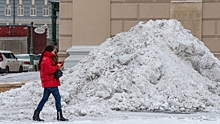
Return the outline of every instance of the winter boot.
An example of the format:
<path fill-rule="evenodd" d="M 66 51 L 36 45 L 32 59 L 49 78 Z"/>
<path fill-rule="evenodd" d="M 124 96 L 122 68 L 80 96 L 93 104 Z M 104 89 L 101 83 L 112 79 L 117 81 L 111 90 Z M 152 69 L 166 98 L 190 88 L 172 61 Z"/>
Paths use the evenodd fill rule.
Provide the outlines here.
<path fill-rule="evenodd" d="M 57 120 L 60 121 L 68 121 L 68 119 L 65 119 L 62 114 L 62 111 L 58 111 L 57 114 Z"/>
<path fill-rule="evenodd" d="M 36 110 L 34 111 L 33 120 L 36 121 L 44 121 L 44 120 L 39 118 L 40 111 Z"/>

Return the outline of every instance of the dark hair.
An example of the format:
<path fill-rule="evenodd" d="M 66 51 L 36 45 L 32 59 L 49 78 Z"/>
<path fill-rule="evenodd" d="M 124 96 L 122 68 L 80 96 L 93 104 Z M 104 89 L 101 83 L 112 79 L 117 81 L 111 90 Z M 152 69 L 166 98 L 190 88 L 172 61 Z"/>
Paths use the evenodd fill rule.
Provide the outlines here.
<path fill-rule="evenodd" d="M 40 58 L 38 66 L 39 70 L 41 69 L 41 65 L 42 59 L 44 55 L 44 54 L 46 51 L 51 52 L 56 48 L 54 45 L 48 45 L 43 51 Z"/>

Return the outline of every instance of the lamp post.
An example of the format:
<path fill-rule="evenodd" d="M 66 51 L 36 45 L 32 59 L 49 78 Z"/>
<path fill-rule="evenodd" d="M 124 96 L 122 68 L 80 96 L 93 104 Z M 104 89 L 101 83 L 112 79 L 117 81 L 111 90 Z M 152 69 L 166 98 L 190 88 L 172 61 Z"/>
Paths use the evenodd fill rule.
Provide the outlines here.
<path fill-rule="evenodd" d="M 13 0 L 13 25 L 15 25 L 15 0 Z"/>
<path fill-rule="evenodd" d="M 52 17 L 51 15 L 52 23 L 52 39 L 51 44 L 56 46 L 57 45 L 56 38 L 56 25 L 57 15 L 56 15 L 58 11 L 59 13 L 59 0 L 51 0 L 49 1 L 52 5 Z"/>
<path fill-rule="evenodd" d="M 30 39 L 30 55 L 29 53 L 30 57 L 30 62 L 29 71 L 34 71 L 34 67 L 33 56 L 33 22 L 31 22 L 31 31 L 30 36 L 31 34 Z"/>

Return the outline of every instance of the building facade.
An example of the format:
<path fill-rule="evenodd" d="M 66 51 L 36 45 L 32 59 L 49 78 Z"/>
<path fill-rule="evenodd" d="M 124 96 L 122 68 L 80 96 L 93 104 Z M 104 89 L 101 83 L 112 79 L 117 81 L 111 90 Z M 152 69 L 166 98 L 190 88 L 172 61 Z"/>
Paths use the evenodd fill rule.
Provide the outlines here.
<path fill-rule="evenodd" d="M 182 24 L 184 28 L 191 30 L 192 34 L 205 43 L 206 46 L 213 52 L 215 56 L 219 57 L 220 51 L 220 0 L 60 0 L 60 12 L 59 33 L 60 39 L 59 48 L 60 50 L 59 55 L 59 59 L 65 59 L 72 63 L 71 61 L 75 58 L 80 59 L 73 55 L 80 52 L 80 48 L 82 52 L 84 52 L 84 49 L 91 50 L 87 48 L 94 48 L 94 46 L 98 46 L 108 38 L 114 36 L 118 33 L 129 30 L 133 26 L 137 24 L 141 21 L 146 22 L 150 20 L 165 19 L 175 19 L 179 20 Z"/>
<path fill-rule="evenodd" d="M 34 27 L 40 27 L 47 28 L 47 44 L 50 44 L 52 35 L 51 16 L 51 5 L 50 1 L 46 0 L 0 0 L 0 26 L 9 25 L 29 25 L 29 27 L 32 21 L 34 23 Z M 59 39 L 59 33 L 58 35 L 59 29 L 59 19 L 57 19 L 57 26 L 56 31 L 57 33 L 56 38 Z M 3 43 L 7 43 L 3 45 L 5 46 L 12 46 L 16 41 L 16 37 L 13 41 L 13 44 L 11 44 L 9 40 L 9 42 L 5 42 Z M 0 49 L 7 50 L 8 50 L 7 47 L 2 49 L 0 45 Z M 1 40 L 5 40 L 1 38 L 0 43 L 1 45 Z M 59 41 L 58 39 L 57 42 Z"/>

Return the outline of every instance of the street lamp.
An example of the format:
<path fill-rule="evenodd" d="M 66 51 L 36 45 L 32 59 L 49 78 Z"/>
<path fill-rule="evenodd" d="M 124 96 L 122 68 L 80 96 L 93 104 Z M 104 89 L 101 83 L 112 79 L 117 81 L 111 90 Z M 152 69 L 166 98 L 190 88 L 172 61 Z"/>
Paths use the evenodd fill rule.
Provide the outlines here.
<path fill-rule="evenodd" d="M 15 25 L 15 0 L 13 0 L 13 25 Z"/>
<path fill-rule="evenodd" d="M 51 44 L 56 46 L 57 45 L 56 38 L 56 23 L 57 17 L 56 13 L 59 12 L 59 0 L 49 0 L 49 1 L 52 5 L 52 17 L 51 15 L 52 23 L 52 39 Z"/>
<path fill-rule="evenodd" d="M 30 36 L 31 34 L 30 39 L 30 55 L 29 53 L 30 58 L 30 62 L 29 71 L 34 71 L 34 67 L 33 54 L 33 22 L 31 22 L 31 29 Z"/>

